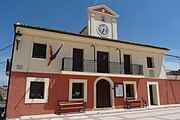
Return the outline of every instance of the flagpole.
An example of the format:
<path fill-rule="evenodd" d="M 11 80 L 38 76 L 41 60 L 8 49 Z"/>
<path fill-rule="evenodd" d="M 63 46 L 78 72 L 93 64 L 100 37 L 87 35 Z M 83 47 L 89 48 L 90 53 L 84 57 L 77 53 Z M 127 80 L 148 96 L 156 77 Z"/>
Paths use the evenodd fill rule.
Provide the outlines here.
<path fill-rule="evenodd" d="M 49 67 L 50 64 L 56 57 L 64 44 L 64 41 L 59 48 L 60 49 L 56 49 L 58 50 L 54 53 L 56 54 L 53 54 L 52 49 L 51 43 L 50 46 L 50 52 L 51 56 L 50 54 L 50 60 L 48 64 Z"/>

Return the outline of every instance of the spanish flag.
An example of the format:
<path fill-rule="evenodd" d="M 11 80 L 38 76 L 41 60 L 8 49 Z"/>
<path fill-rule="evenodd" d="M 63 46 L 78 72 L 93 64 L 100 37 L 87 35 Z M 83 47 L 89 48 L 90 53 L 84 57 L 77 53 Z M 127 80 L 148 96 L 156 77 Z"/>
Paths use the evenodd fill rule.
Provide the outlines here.
<path fill-rule="evenodd" d="M 49 66 L 53 59 L 54 60 L 55 59 L 61 49 L 64 44 L 65 43 L 62 43 L 55 53 L 54 55 L 53 52 L 51 43 L 50 41 L 50 46 L 49 50 L 50 58 L 48 65 Z"/>

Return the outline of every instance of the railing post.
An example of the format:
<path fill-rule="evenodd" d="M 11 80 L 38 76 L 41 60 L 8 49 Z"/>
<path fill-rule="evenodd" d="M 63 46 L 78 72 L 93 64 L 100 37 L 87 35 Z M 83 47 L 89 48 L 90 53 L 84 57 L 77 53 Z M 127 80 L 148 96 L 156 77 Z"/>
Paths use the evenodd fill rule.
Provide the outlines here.
<path fill-rule="evenodd" d="M 120 68 L 120 75 L 121 73 L 121 50 L 118 48 L 115 49 L 118 50 L 119 54 L 119 58 Z"/>
<path fill-rule="evenodd" d="M 143 75 L 143 65 L 141 65 L 140 68 L 140 75 Z"/>
<path fill-rule="evenodd" d="M 62 60 L 62 70 L 64 70 L 64 57 Z"/>
<path fill-rule="evenodd" d="M 131 64 L 130 67 L 130 74 L 132 74 L 132 76 L 134 72 L 133 68 L 133 64 Z"/>
<path fill-rule="evenodd" d="M 108 73 L 111 73 L 111 69 L 110 71 L 111 68 L 111 65 L 109 60 L 108 62 Z"/>
<path fill-rule="evenodd" d="M 95 62 L 95 51 L 96 53 L 95 45 L 92 45 L 90 46 L 94 48 L 94 73 L 96 72 L 96 68 L 95 67 L 96 67 Z"/>
<path fill-rule="evenodd" d="M 97 71 L 97 62 L 98 61 L 94 60 L 94 73 L 98 72 Z"/>

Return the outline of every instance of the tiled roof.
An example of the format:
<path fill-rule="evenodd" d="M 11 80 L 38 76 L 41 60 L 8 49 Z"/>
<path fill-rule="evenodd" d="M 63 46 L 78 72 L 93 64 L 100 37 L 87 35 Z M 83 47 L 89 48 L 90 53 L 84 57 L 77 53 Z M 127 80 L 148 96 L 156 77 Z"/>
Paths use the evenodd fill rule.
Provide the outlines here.
<path fill-rule="evenodd" d="M 65 31 L 54 29 L 48 28 L 37 26 L 30 25 L 18 23 L 14 24 L 15 27 L 19 26 L 20 27 L 30 28 L 33 29 L 42 30 L 46 31 L 59 33 L 71 35 L 83 37 L 91 38 L 107 41 L 121 43 L 140 46 L 147 47 L 149 47 L 158 49 L 169 50 L 168 48 L 155 46 L 150 45 L 142 44 L 131 42 L 129 42 L 121 40 L 112 39 L 99 37 L 88 35 L 82 35 L 78 33 L 67 32 Z"/>

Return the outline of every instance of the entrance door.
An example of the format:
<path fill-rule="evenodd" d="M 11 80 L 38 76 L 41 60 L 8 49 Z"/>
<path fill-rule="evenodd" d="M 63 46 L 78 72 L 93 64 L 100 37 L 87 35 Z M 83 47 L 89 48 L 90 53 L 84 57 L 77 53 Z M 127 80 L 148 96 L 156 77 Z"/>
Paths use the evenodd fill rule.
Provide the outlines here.
<path fill-rule="evenodd" d="M 83 50 L 81 49 L 77 49 L 73 48 L 73 71 L 83 71 Z"/>
<path fill-rule="evenodd" d="M 103 80 L 99 80 L 96 85 L 96 107 L 99 108 L 107 107 L 111 107 L 110 102 L 110 85 L 108 81 L 101 79 Z"/>
<path fill-rule="evenodd" d="M 149 91 L 148 96 L 149 103 L 150 107 L 152 105 L 159 105 L 159 96 L 158 92 L 159 94 L 158 88 L 158 84 L 152 83 L 154 84 L 148 84 L 148 93 Z"/>
<path fill-rule="evenodd" d="M 106 52 L 97 52 L 97 72 L 104 73 L 108 73 L 108 53 Z"/>
<path fill-rule="evenodd" d="M 128 55 L 124 54 L 124 73 L 127 74 L 131 74 L 131 62 L 130 55 Z"/>
<path fill-rule="evenodd" d="M 150 101 L 151 105 L 152 105 L 156 104 L 154 103 L 153 90 L 153 86 L 151 85 L 149 85 L 149 89 Z"/>

